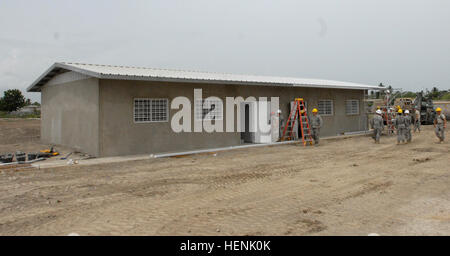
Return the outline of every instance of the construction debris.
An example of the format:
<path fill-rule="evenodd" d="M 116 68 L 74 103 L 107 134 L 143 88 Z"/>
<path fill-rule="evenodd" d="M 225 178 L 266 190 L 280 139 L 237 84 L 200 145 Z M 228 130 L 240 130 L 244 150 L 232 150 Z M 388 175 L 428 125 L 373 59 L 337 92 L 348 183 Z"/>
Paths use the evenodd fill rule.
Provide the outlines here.
<path fill-rule="evenodd" d="M 66 160 L 67 158 L 73 154 L 73 152 L 71 152 L 64 157 L 60 158 L 62 160 Z"/>
<path fill-rule="evenodd" d="M 38 155 L 37 153 L 28 153 L 28 159 L 29 161 L 32 160 L 36 159 Z"/>
<path fill-rule="evenodd" d="M 67 163 L 67 165 L 72 165 L 80 163 L 79 162 L 79 160 L 69 159 Z"/>
<path fill-rule="evenodd" d="M 39 152 L 46 154 L 48 154 L 50 156 L 55 156 L 59 155 L 59 152 L 55 151 L 54 152 L 54 147 L 52 147 L 49 149 L 42 150 Z"/>
<path fill-rule="evenodd" d="M 13 161 L 14 155 L 12 154 L 3 154 L 5 155 L 0 155 L 0 162 L 3 163 L 11 163 Z"/>
<path fill-rule="evenodd" d="M 40 153 L 27 153 L 20 151 L 16 151 L 16 153 L 15 154 L 11 153 L 1 154 L 0 157 L 0 166 L 12 165 L 19 164 L 26 164 L 33 163 L 38 161 L 42 161 L 50 157 L 59 155 L 59 153 L 55 151 L 53 147 L 51 149 L 43 150 L 42 149 Z M 15 162 L 12 161 L 15 159 Z"/>
<path fill-rule="evenodd" d="M 16 161 L 20 163 L 25 162 L 26 160 L 26 154 L 24 152 L 18 151 L 17 151 L 15 155 L 16 157 Z"/>

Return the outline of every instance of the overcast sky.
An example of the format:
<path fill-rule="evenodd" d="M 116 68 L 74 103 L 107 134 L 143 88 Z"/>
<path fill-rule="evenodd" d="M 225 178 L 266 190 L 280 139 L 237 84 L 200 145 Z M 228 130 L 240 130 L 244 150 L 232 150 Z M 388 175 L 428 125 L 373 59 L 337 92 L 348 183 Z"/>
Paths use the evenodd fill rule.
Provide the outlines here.
<path fill-rule="evenodd" d="M 56 61 L 127 65 L 248 74 L 303 77 L 338 80 L 377 85 L 382 82 L 395 88 L 414 90 L 436 86 L 441 89 L 450 89 L 450 0 L 367 0 L 255 1 L 243 0 L 135 1 L 108 1 L 0 0 L 0 93 L 9 88 L 17 88 L 23 90 Z M 27 93 L 26 96 L 36 100 L 40 99 L 39 93 Z"/>

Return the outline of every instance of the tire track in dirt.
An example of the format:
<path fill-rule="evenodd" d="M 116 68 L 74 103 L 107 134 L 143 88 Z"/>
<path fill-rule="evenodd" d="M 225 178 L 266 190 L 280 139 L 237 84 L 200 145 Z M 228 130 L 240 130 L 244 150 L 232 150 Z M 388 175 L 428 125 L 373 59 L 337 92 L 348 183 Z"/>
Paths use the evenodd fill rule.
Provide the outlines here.
<path fill-rule="evenodd" d="M 29 172 L 5 173 L 0 174 L 0 234 L 36 234 L 65 235 L 74 232 L 84 235 L 287 235 L 358 234 L 371 228 L 382 227 L 385 231 L 402 230 L 398 225 L 406 225 L 408 218 L 417 218 L 412 207 L 406 207 L 412 199 L 419 200 L 430 194 L 435 198 L 440 194 L 433 194 L 432 188 L 446 186 L 450 178 L 448 153 L 449 144 L 429 145 L 426 133 L 412 144 L 395 146 L 395 137 L 382 137 L 382 145 L 371 144 L 370 138 L 362 137 L 330 142 L 326 141 L 318 147 L 306 147 L 290 145 L 220 152 L 216 155 L 206 155 L 103 164 L 92 166 L 73 166 Z M 431 157 L 430 161 L 415 163 L 412 158 Z M 446 196 L 445 190 L 440 190 L 441 196 Z M 443 218 L 430 218 L 433 222 Z M 408 214 L 404 213 L 402 209 L 408 209 Z M 389 216 L 394 212 L 397 217 Z M 433 212 L 433 216 L 442 216 Z"/>

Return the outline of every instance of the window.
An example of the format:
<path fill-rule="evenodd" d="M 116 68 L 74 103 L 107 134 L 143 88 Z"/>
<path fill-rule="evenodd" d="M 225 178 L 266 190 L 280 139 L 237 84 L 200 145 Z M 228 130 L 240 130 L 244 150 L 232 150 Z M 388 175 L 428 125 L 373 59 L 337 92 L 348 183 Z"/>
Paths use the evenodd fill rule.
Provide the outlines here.
<path fill-rule="evenodd" d="M 346 114 L 349 115 L 358 115 L 359 113 L 359 100 L 347 100 L 346 103 Z"/>
<path fill-rule="evenodd" d="M 168 122 L 168 99 L 156 99 L 142 98 L 134 99 L 134 120 L 136 123 L 155 122 Z"/>
<path fill-rule="evenodd" d="M 333 115 L 333 101 L 331 100 L 319 100 L 318 103 L 318 110 L 320 115 L 329 116 Z"/>
<path fill-rule="evenodd" d="M 218 98 L 216 99 L 212 98 L 208 98 L 204 100 L 196 100 L 195 105 L 195 116 L 196 120 L 222 120 L 223 118 L 223 102 Z"/>

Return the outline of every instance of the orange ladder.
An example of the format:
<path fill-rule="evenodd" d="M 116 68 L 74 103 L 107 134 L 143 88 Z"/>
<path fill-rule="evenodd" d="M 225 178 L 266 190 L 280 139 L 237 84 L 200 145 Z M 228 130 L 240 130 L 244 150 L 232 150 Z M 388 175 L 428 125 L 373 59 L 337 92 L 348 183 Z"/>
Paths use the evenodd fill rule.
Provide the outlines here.
<path fill-rule="evenodd" d="M 294 102 L 294 108 L 292 109 L 285 126 L 281 137 L 281 141 L 290 140 L 294 140 L 293 133 L 293 129 L 298 118 L 300 116 L 299 120 L 301 131 L 301 135 L 304 146 L 308 143 L 312 146 L 312 139 L 311 132 L 307 115 L 307 110 L 303 98 L 296 98 Z"/>

